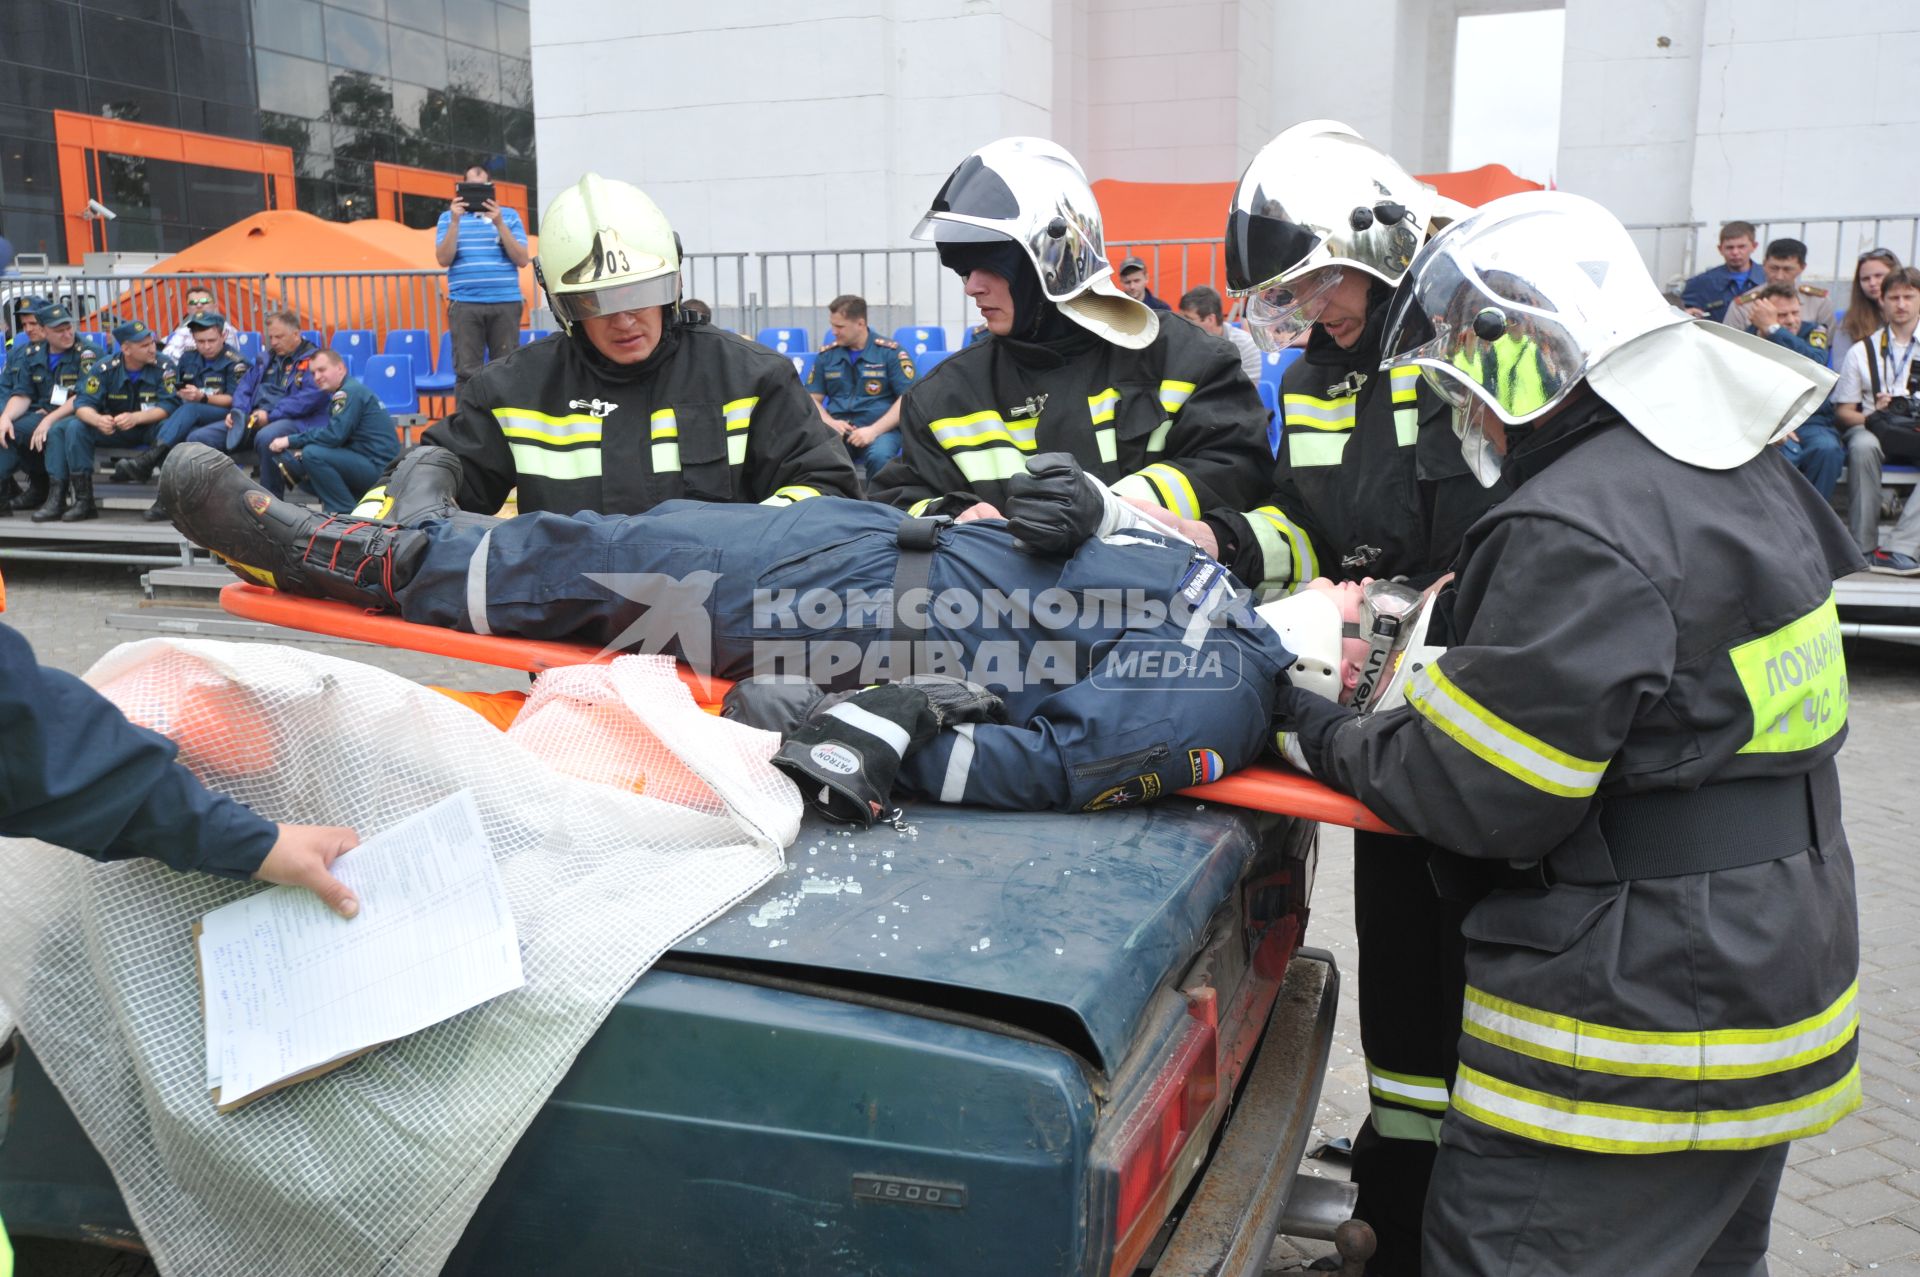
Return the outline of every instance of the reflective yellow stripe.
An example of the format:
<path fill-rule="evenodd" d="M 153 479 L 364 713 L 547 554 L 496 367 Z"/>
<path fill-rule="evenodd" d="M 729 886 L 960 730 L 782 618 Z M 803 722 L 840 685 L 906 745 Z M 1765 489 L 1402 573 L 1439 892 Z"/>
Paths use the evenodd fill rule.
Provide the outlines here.
<path fill-rule="evenodd" d="M 502 407 L 491 410 L 496 420 L 503 425 L 510 420 L 522 422 L 537 426 L 541 425 L 562 428 L 585 426 L 597 435 L 601 425 L 601 420 L 588 414 L 550 415 L 535 410 L 516 407 Z M 561 429 L 555 433 L 564 435 L 568 431 Z"/>
<path fill-rule="evenodd" d="M 650 419 L 651 436 L 656 440 L 665 437 L 677 437 L 677 419 L 673 408 L 664 408 L 652 413 Z"/>
<path fill-rule="evenodd" d="M 723 405 L 726 427 L 729 431 L 744 430 L 748 427 L 753 409 L 760 402 L 757 396 L 734 400 Z"/>
<path fill-rule="evenodd" d="M 1728 1150 L 1761 1147 L 1802 1138 L 1828 1129 L 1861 1103 L 1860 1071 L 1857 1063 L 1839 1082 L 1794 1099 L 1753 1108 L 1696 1112 L 1650 1109 L 1572 1100 L 1498 1079 L 1462 1064 L 1453 1090 L 1453 1107 L 1490 1126 L 1543 1143 L 1603 1153 L 1641 1154 L 1693 1150 Z"/>
<path fill-rule="evenodd" d="M 1444 1078 L 1407 1074 L 1384 1069 L 1366 1061 L 1370 1092 L 1374 1098 L 1435 1112 L 1444 1112 L 1449 1104 L 1449 1092 Z"/>
<path fill-rule="evenodd" d="M 394 503 L 388 496 L 385 484 L 380 484 L 367 490 L 351 512 L 351 517 L 384 522 Z"/>
<path fill-rule="evenodd" d="M 1350 395 L 1332 401 L 1302 394 L 1288 394 L 1283 397 L 1283 414 L 1287 426 L 1327 431 L 1350 431 L 1354 426 L 1356 397 Z"/>
<path fill-rule="evenodd" d="M 651 459 L 652 472 L 656 474 L 678 473 L 681 469 L 681 464 L 678 437 L 677 419 L 673 409 L 665 408 L 653 412 L 650 417 Z"/>
<path fill-rule="evenodd" d="M 1389 370 L 1389 378 L 1391 399 L 1394 404 L 1411 404 L 1417 400 L 1417 388 L 1420 375 L 1417 365 L 1399 365 Z"/>
<path fill-rule="evenodd" d="M 1148 500 L 1185 518 L 1197 520 L 1200 516 L 1200 504 L 1189 480 L 1178 467 L 1164 462 L 1150 465 L 1116 482 L 1111 488 L 1117 495 L 1137 497 Z"/>
<path fill-rule="evenodd" d="M 1369 1121 L 1382 1138 L 1439 1144 L 1443 1117 L 1382 1105 L 1370 1108 Z"/>
<path fill-rule="evenodd" d="M 1326 466 L 1339 464 L 1351 435 L 1347 433 L 1317 434 L 1290 433 L 1285 437 L 1290 464 L 1296 467 Z"/>
<path fill-rule="evenodd" d="M 509 446 L 517 472 L 523 476 L 535 476 L 557 480 L 571 480 L 600 477 L 602 473 L 602 452 L 597 446 L 556 450 L 535 444 L 509 441 Z M 674 469 L 678 469 L 676 444 Z"/>
<path fill-rule="evenodd" d="M 1117 461 L 1117 444 L 1114 426 L 1109 425 L 1096 428 L 1094 432 L 1098 456 L 1102 462 L 1113 463 Z"/>
<path fill-rule="evenodd" d="M 1587 798 L 1596 791 L 1607 762 L 1583 759 L 1562 751 L 1499 718 L 1453 683 L 1437 664 L 1430 664 L 1416 673 L 1407 690 L 1407 701 L 1434 726 L 1475 755 L 1518 780 L 1545 793 L 1572 798 Z"/>
<path fill-rule="evenodd" d="M 1247 512 L 1247 522 L 1262 552 L 1264 580 L 1259 584 L 1266 585 L 1296 581 L 1301 582 L 1312 580 L 1319 575 L 1316 552 L 1306 531 L 1275 507 L 1266 506 Z"/>
<path fill-rule="evenodd" d="M 1005 480 L 1025 470 L 1025 455 L 1015 447 L 1005 445 L 952 454 L 952 460 L 966 479 L 976 482 Z"/>
<path fill-rule="evenodd" d="M 922 516 L 930 509 L 939 503 L 944 498 L 938 497 L 930 497 L 912 503 L 908 508 L 909 514 L 916 517 Z"/>
<path fill-rule="evenodd" d="M 1162 455 L 1173 424 L 1172 420 L 1164 420 L 1148 437 L 1145 450 L 1149 457 Z"/>
<path fill-rule="evenodd" d="M 1007 422 L 995 411 L 989 410 L 964 416 L 936 420 L 930 423 L 929 429 L 936 441 L 945 450 L 995 443 L 1011 444 L 1025 451 L 1034 451 L 1037 422 L 1031 418 Z"/>
<path fill-rule="evenodd" d="M 492 412 L 505 438 L 534 441 L 560 447 L 568 447 L 581 444 L 598 444 L 602 438 L 602 426 L 599 420 L 587 415 L 556 417 L 519 409 L 499 408 Z"/>
<path fill-rule="evenodd" d="M 782 506 L 823 495 L 820 489 L 807 485 L 785 485 L 777 489 L 759 504 L 773 506 Z"/>
<path fill-rule="evenodd" d="M 1785 753 L 1814 748 L 1837 734 L 1846 724 L 1849 695 L 1835 600 L 1831 593 L 1820 607 L 1779 630 L 1731 649 L 1730 657 L 1753 710 L 1754 737 L 1740 749 L 1740 753 Z"/>
<path fill-rule="evenodd" d="M 1119 399 L 1118 391 L 1111 387 L 1108 387 L 1088 397 L 1089 412 L 1093 423 L 1097 426 L 1109 423 L 1113 420 Z"/>
<path fill-rule="evenodd" d="M 728 462 L 732 466 L 740 466 L 744 464 L 747 452 L 749 439 L 745 433 L 729 434 L 727 441 Z"/>
<path fill-rule="evenodd" d="M 1462 1025 L 1468 1035 L 1528 1057 L 1598 1073 L 1694 1080 L 1742 1079 L 1790 1071 L 1835 1053 L 1853 1039 L 1859 1023 L 1856 982 L 1823 1012 L 1780 1028 L 1663 1032 L 1618 1029 L 1539 1010 L 1468 987 Z"/>
<path fill-rule="evenodd" d="M 1169 379 L 1162 379 L 1159 390 L 1159 397 L 1163 409 L 1170 414 L 1177 413 L 1195 390 L 1195 383 Z"/>

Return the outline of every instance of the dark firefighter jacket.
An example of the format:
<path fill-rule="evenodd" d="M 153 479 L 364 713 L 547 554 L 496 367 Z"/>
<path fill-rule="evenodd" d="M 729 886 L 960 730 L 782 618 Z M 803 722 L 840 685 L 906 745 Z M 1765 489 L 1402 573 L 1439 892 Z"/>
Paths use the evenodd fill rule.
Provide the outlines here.
<path fill-rule="evenodd" d="M 1847 681 L 1832 581 L 1860 564 L 1847 530 L 1773 447 L 1735 470 L 1708 471 L 1666 457 L 1596 397 L 1580 402 L 1516 449 L 1507 469 L 1517 491 L 1472 527 L 1461 554 L 1446 652 L 1410 680 L 1407 706 L 1337 725 L 1303 750 L 1312 768 L 1396 825 L 1471 859 L 1457 864 L 1535 866 L 1517 886 L 1511 867 L 1466 916 L 1467 986 L 1455 1114 L 1524 1138 L 1610 1154 L 1753 1148 L 1825 1130 L 1858 1103 L 1855 896 L 1833 760 L 1846 735 Z"/>
<path fill-rule="evenodd" d="M 1304 354 L 1284 373 L 1281 386 L 1282 436 L 1266 494 L 1243 506 L 1209 507 L 1207 517 L 1219 539 L 1221 557 L 1242 581 L 1268 593 L 1324 575 L 1337 580 L 1404 576 L 1422 587 L 1447 569 L 1467 528 L 1505 493 L 1503 483 L 1487 490 L 1465 469 L 1447 407 L 1410 364 L 1381 371 L 1380 337 L 1386 303 L 1376 306 L 1355 350 L 1344 351 L 1317 327 Z"/>
<path fill-rule="evenodd" d="M 1005 511 L 1008 479 L 1036 452 L 1064 451 L 1122 496 L 1142 498 L 1191 520 L 1215 505 L 1246 505 L 1257 499 L 1266 462 L 1263 407 L 1233 348 L 1185 322 L 1162 318 L 1156 340 L 1143 351 L 1127 350 L 1090 336 L 1089 348 L 1063 357 L 1042 346 L 999 339 L 975 341 L 926 374 L 902 400 L 902 455 L 881 471 L 872 497 L 920 513 L 956 513 L 981 500 Z"/>
<path fill-rule="evenodd" d="M 845 446 L 825 427 L 787 358 L 705 323 L 665 327 L 659 347 L 644 363 L 624 368 L 600 357 L 583 339 L 556 333 L 484 366 L 462 389 L 455 413 L 426 430 L 423 442 L 449 448 L 462 459 L 463 478 L 458 498 L 461 508 L 491 515 L 517 486 L 521 512 L 634 514 L 677 496 L 724 502 L 790 501 L 823 494 L 855 495 L 856 482 Z"/>

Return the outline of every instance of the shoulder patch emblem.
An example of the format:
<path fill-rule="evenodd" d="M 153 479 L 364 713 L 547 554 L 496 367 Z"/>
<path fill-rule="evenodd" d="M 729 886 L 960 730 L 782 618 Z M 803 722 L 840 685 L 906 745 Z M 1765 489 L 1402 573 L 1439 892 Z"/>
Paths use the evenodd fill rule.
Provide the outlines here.
<path fill-rule="evenodd" d="M 1798 289 L 1802 294 L 1811 297 L 1824 298 L 1830 295 L 1828 289 L 1808 284 L 1801 284 Z"/>
<path fill-rule="evenodd" d="M 882 337 L 874 337 L 875 344 L 882 348 L 890 349 L 894 349 L 898 348 L 898 343 L 890 339 Z"/>
<path fill-rule="evenodd" d="M 1215 750 L 1202 748 L 1189 750 L 1188 754 L 1193 784 L 1198 785 L 1212 782 L 1219 779 L 1225 774 L 1223 757 Z"/>
<path fill-rule="evenodd" d="M 1082 811 L 1094 811 L 1141 804 L 1158 797 L 1162 793 L 1163 787 L 1157 773 L 1147 773 L 1130 778 L 1121 784 L 1103 791 L 1083 806 Z"/>

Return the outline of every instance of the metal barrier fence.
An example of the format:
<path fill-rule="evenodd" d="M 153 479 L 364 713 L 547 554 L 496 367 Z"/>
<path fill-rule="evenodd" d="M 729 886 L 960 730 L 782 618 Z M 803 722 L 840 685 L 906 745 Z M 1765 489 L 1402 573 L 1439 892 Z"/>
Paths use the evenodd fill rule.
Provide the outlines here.
<path fill-rule="evenodd" d="M 1892 249 L 1903 265 L 1911 265 L 1920 254 L 1920 213 L 1843 216 L 1827 215 L 1756 220 L 1754 224 L 1761 249 L 1773 238 L 1796 237 L 1808 246 L 1808 266 L 1803 278 L 1812 281 L 1829 281 L 1839 286 L 1835 304 L 1844 307 L 1860 253 L 1872 248 Z M 1703 248 L 1703 258 L 1714 251 L 1711 244 Z"/>
<path fill-rule="evenodd" d="M 343 329 L 370 329 L 379 337 L 393 329 L 423 329 L 435 336 L 446 326 L 446 272 L 442 270 L 345 272 L 341 273 L 306 272 L 277 275 L 280 302 L 302 318 L 304 327 L 318 329 L 327 335 Z"/>
<path fill-rule="evenodd" d="M 1698 240 L 1705 224 L 1700 222 L 1626 223 L 1626 229 L 1640 252 L 1657 286 L 1676 293 L 1687 278 L 1696 272 L 1694 265 Z"/>

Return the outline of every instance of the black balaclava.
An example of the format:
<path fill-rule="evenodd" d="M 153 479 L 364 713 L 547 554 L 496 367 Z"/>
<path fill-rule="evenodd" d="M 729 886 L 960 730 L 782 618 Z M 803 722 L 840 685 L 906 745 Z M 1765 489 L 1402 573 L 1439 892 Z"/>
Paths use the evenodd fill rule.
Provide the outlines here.
<path fill-rule="evenodd" d="M 1003 341 L 1010 343 L 1011 354 L 1022 361 L 1054 362 L 1095 347 L 1100 338 L 1064 314 L 1057 305 L 1047 299 L 1032 262 L 1015 242 L 1003 238 L 991 241 L 938 243 L 938 250 L 942 263 L 964 280 L 974 269 L 985 269 L 1008 280 L 1015 316 L 1013 329 Z"/>

